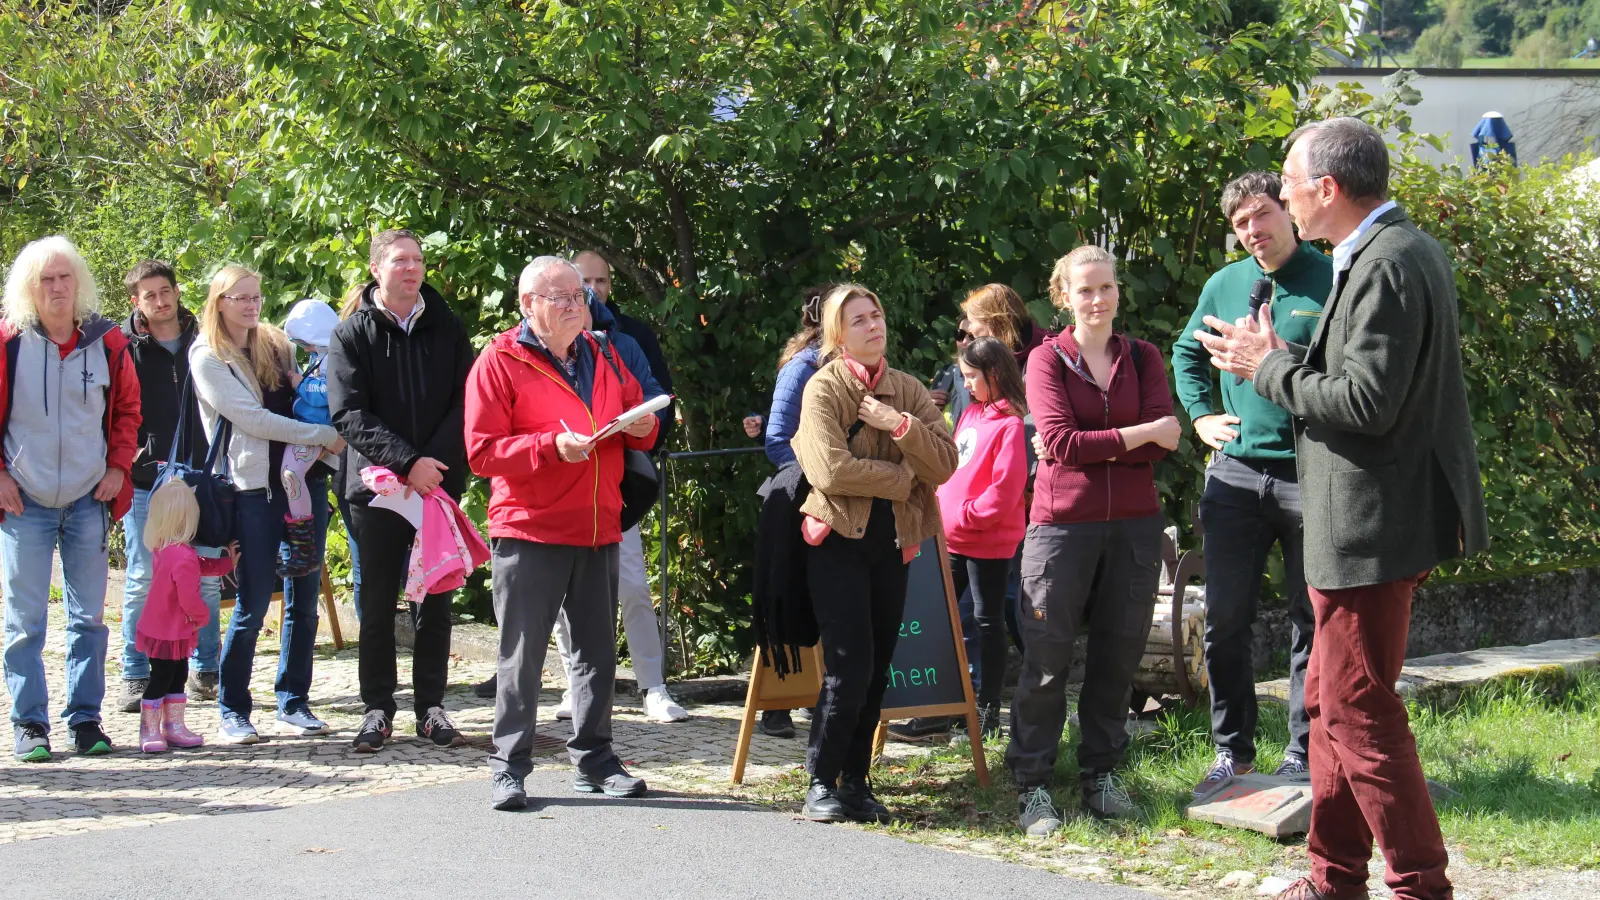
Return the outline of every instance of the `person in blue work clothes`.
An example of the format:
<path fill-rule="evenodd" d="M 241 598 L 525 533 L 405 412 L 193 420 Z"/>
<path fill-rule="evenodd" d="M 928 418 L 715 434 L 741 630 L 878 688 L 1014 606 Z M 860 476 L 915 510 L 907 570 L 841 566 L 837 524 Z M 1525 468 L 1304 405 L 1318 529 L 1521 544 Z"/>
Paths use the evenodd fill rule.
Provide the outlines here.
<path fill-rule="evenodd" d="M 801 403 L 806 385 L 818 369 L 821 337 L 821 308 L 823 299 L 835 285 L 825 284 L 807 288 L 803 294 L 801 327 L 787 342 L 779 358 L 779 369 L 769 414 L 765 419 L 758 415 L 747 416 L 742 422 L 747 435 L 753 438 L 763 435 L 767 458 L 778 468 L 798 463 L 790 444 L 798 427 Z M 768 710 L 763 712 L 757 727 L 763 734 L 790 739 L 796 734 L 790 710 Z"/>
<path fill-rule="evenodd" d="M 1262 579 L 1272 545 L 1278 542 L 1283 557 L 1291 635 L 1289 744 L 1276 774 L 1290 776 L 1306 773 L 1310 722 L 1304 699 L 1304 682 L 1312 646 L 1314 617 L 1304 577 L 1301 505 L 1292 415 L 1257 393 L 1252 383 L 1224 374 L 1217 392 L 1210 355 L 1193 336 L 1208 314 L 1233 323 L 1250 314 L 1252 287 L 1263 278 L 1271 281 L 1271 316 L 1280 336 L 1298 344 L 1310 344 L 1334 279 L 1331 259 L 1298 238 L 1280 195 L 1282 184 L 1278 175 L 1252 171 L 1226 185 L 1221 209 L 1248 256 L 1223 268 L 1206 283 L 1193 315 L 1172 350 L 1177 393 L 1200 439 L 1210 448 L 1200 511 L 1206 564 L 1205 662 L 1210 690 L 1215 760 L 1193 795 L 1203 797 L 1229 776 L 1254 772 L 1257 711 L 1253 626 L 1258 611 Z M 1222 410 L 1219 414 L 1214 399 L 1219 392 Z"/>

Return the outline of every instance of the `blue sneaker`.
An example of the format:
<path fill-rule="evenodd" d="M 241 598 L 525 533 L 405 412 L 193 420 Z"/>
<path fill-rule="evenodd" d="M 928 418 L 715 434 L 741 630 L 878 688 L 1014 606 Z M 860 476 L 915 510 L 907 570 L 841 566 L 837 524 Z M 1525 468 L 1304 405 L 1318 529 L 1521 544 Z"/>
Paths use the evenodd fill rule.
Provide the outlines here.
<path fill-rule="evenodd" d="M 300 736 L 314 736 L 327 734 L 330 730 L 329 726 L 312 714 L 308 707 L 302 707 L 282 712 L 277 715 L 279 733 Z"/>
<path fill-rule="evenodd" d="M 217 736 L 219 741 L 226 744 L 241 745 L 254 744 L 259 742 L 259 736 L 256 729 L 246 718 L 235 713 L 226 713 L 221 718 Z"/>

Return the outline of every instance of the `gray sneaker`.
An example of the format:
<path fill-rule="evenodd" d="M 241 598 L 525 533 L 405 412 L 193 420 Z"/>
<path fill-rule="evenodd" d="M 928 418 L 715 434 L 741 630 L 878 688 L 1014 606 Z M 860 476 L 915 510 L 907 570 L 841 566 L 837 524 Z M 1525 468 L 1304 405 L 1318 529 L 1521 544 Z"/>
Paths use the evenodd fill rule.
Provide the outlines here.
<path fill-rule="evenodd" d="M 500 772 L 493 775 L 491 789 L 491 804 L 493 809 L 503 811 L 518 811 L 527 808 L 527 799 L 523 780 L 507 772 Z"/>
<path fill-rule="evenodd" d="M 21 762 L 49 762 L 52 758 L 49 737 L 49 727 L 45 723 L 25 722 L 14 726 L 14 757 Z"/>
<path fill-rule="evenodd" d="M 218 672 L 197 672 L 191 674 L 187 684 L 189 699 L 197 701 L 213 701 L 217 699 L 218 691 Z"/>
<path fill-rule="evenodd" d="M 281 712 L 277 715 L 278 733 L 295 736 L 316 736 L 328 734 L 330 730 L 329 726 L 313 714 L 308 707 L 300 707 Z"/>
<path fill-rule="evenodd" d="M 1118 778 L 1112 772 L 1081 780 L 1082 798 L 1082 807 L 1097 819 L 1125 819 L 1135 815 L 1136 810 L 1130 797 Z"/>
<path fill-rule="evenodd" d="M 1054 805 L 1047 787 L 1041 786 L 1030 790 L 1026 790 L 1018 794 L 1019 810 L 1019 826 L 1028 837 L 1048 837 L 1063 826 L 1061 814 Z"/>
<path fill-rule="evenodd" d="M 1294 753 L 1286 753 L 1281 764 L 1273 773 L 1275 777 L 1301 778 L 1309 778 L 1309 771 L 1306 759 Z"/>
<path fill-rule="evenodd" d="M 120 711 L 126 713 L 135 713 L 140 712 L 143 695 L 149 685 L 150 678 L 140 678 L 136 679 L 123 679 L 123 693 L 118 706 Z"/>

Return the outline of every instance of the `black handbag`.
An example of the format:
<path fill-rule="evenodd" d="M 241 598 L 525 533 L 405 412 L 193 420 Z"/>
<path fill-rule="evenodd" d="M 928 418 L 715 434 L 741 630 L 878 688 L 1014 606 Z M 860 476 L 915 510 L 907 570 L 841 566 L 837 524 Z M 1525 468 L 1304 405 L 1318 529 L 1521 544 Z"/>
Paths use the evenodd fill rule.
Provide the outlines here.
<path fill-rule="evenodd" d="M 226 547 L 235 539 L 235 517 L 236 489 L 229 473 L 227 450 L 231 437 L 231 421 L 219 417 L 219 427 L 209 447 L 202 468 L 196 469 L 188 463 L 189 455 L 180 455 L 189 424 L 191 405 L 192 377 L 185 381 L 177 424 L 167 461 L 162 464 L 153 487 L 158 488 L 172 477 L 181 478 L 194 492 L 199 508 L 199 518 L 193 542 L 197 546 Z M 215 471 L 219 455 L 222 461 L 220 471 Z"/>
<path fill-rule="evenodd" d="M 622 501 L 621 524 L 622 530 L 626 531 L 637 525 L 657 502 L 660 477 L 649 454 L 643 451 L 625 448 L 623 477 L 620 485 Z"/>

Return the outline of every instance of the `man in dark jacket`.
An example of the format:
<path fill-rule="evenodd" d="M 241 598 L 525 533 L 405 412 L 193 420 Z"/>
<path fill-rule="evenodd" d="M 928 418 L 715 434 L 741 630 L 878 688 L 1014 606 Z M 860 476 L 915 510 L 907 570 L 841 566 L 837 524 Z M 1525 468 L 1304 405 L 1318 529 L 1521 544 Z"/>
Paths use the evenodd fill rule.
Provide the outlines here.
<path fill-rule="evenodd" d="M 127 565 L 122 609 L 124 693 L 118 704 L 122 712 L 137 713 L 149 679 L 149 659 L 135 647 L 136 630 L 150 586 L 153 559 L 142 541 L 149 500 L 160 466 L 168 460 L 182 409 L 181 403 L 188 377 L 188 353 L 197 333 L 197 318 L 181 305 L 175 273 L 167 262 L 146 259 L 132 268 L 124 281 L 132 311 L 122 326 L 140 385 L 142 419 L 131 477 L 134 486 L 132 508 L 123 519 Z M 194 700 L 216 700 L 219 658 L 221 579 L 207 576 L 201 580 L 202 596 L 211 612 L 209 622 L 199 630 L 188 688 Z M 180 462 L 197 466 L 203 463 L 208 446 L 193 393 L 189 393 L 186 432 L 179 444 Z M 203 555 L 220 555 L 215 548 L 198 548 Z"/>
<path fill-rule="evenodd" d="M 619 602 L 630 653 L 646 716 L 657 722 L 670 723 L 688 719 L 688 713 L 671 698 L 665 683 L 664 659 L 638 525 L 624 531 L 619 553 Z M 592 329 L 615 336 L 614 347 L 645 390 L 646 400 L 661 393 L 671 393 L 671 378 L 656 337 L 647 325 L 620 312 L 610 301 L 611 275 L 610 265 L 594 251 L 583 251 L 572 259 L 596 303 L 591 303 Z M 660 425 L 652 450 L 661 448 L 674 417 L 671 404 L 657 415 Z M 564 624 L 557 622 L 556 639 L 565 665 L 570 666 L 570 645 Z M 564 695 L 556 714 L 559 719 L 571 716 L 571 695 Z M 643 360 L 636 359 L 642 349 Z"/>
<path fill-rule="evenodd" d="M 366 712 L 353 745 L 357 752 L 376 752 L 392 732 L 397 682 L 394 613 L 416 529 L 396 511 L 368 506 L 375 494 L 361 481 L 363 468 L 385 467 L 422 495 L 439 487 L 459 502 L 466 480 L 463 405 L 466 380 L 474 359 L 467 330 L 441 295 L 424 282 L 425 263 L 419 238 L 405 230 L 390 230 L 373 237 L 368 265 L 375 280 L 364 289 L 359 308 L 334 330 L 326 366 L 331 424 L 349 445 L 340 491 L 350 504 L 349 529 L 359 549 L 361 576 L 357 602 L 361 609 L 359 681 Z M 451 592 L 430 595 L 413 609 L 416 635 L 413 677 L 417 734 L 440 746 L 460 746 L 466 742 L 443 710 L 451 632 Z"/>
<path fill-rule="evenodd" d="M 1357 118 L 1337 118 L 1296 131 L 1284 166 L 1282 195 L 1304 238 L 1333 241 L 1334 284 L 1320 325 L 1306 346 L 1290 345 L 1273 331 L 1270 308 L 1243 326 L 1208 317 L 1218 335 L 1196 332 L 1222 370 L 1253 380 L 1257 393 L 1293 414 L 1305 531 L 1304 569 L 1314 611 L 1316 636 L 1306 677 L 1313 807 L 1308 843 L 1313 872 L 1279 895 L 1280 900 L 1364 900 L 1374 838 L 1388 862 L 1386 883 L 1401 900 L 1436 900 L 1452 896 L 1445 849 L 1404 707 L 1394 687 L 1403 665 L 1414 588 L 1442 561 L 1474 554 L 1488 545 L 1482 488 L 1464 382 L 1455 284 L 1449 257 L 1387 197 L 1389 155 L 1382 134 Z"/>

